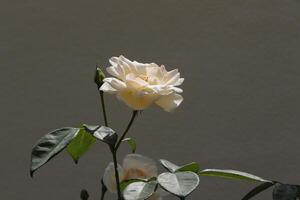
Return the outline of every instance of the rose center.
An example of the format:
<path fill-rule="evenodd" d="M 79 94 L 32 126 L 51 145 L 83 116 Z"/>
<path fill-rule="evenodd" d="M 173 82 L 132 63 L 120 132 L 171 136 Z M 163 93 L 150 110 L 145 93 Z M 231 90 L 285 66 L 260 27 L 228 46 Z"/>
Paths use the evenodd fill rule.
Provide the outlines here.
<path fill-rule="evenodd" d="M 148 76 L 144 75 L 140 75 L 139 77 L 143 80 L 147 82 L 148 82 L 149 78 Z"/>

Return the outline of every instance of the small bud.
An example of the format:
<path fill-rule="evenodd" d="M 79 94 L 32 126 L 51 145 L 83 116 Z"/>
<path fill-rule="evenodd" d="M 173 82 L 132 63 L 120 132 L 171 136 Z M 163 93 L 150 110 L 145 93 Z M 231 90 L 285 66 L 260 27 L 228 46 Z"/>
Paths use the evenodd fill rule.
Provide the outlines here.
<path fill-rule="evenodd" d="M 98 90 L 102 85 L 104 83 L 103 80 L 105 78 L 105 74 L 103 72 L 100 68 L 101 67 L 97 67 L 96 70 L 94 80 L 95 84 L 96 83 L 98 87 Z"/>

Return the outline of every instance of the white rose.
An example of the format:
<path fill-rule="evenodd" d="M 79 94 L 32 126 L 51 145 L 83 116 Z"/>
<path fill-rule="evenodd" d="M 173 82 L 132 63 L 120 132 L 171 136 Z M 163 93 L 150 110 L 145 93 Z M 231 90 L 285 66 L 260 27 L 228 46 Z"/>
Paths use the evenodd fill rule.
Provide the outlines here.
<path fill-rule="evenodd" d="M 156 177 L 158 172 L 156 163 L 151 159 L 142 155 L 138 154 L 129 154 L 124 158 L 123 163 L 123 165 L 118 165 L 118 169 L 120 182 L 124 181 L 125 180 L 136 179 L 140 178 L 141 179 L 145 179 L 149 178 Z M 110 192 L 115 193 L 117 192 L 116 182 L 115 179 L 114 164 L 111 162 L 106 168 L 103 177 L 103 181 L 105 185 Z M 149 199 L 150 200 L 161 200 L 163 195 L 164 196 L 168 194 L 167 193 L 161 190 L 159 190 L 153 194 Z"/>
<path fill-rule="evenodd" d="M 107 68 L 107 72 L 114 77 L 104 78 L 104 83 L 99 90 L 112 94 L 116 94 L 118 98 L 124 102 L 130 107 L 135 110 L 142 110 L 154 103 L 161 107 L 166 111 L 171 111 L 179 106 L 183 100 L 183 97 L 177 93 L 182 93 L 182 89 L 177 87 L 183 83 L 184 79 L 180 78 L 180 74 L 177 69 L 168 72 L 163 65 L 159 66 L 154 63 L 140 63 L 135 61 L 131 61 L 122 56 L 117 57 L 112 57 L 110 60 L 111 66 Z"/>

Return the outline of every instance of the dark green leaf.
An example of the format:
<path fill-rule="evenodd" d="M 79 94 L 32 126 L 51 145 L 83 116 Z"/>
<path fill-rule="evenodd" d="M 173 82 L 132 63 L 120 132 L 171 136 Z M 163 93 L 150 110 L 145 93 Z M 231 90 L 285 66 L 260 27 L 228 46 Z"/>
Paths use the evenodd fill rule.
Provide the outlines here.
<path fill-rule="evenodd" d="M 165 172 L 167 173 L 163 173 L 158 176 L 157 180 L 161 187 L 167 191 L 179 197 L 185 197 L 187 196 L 194 191 L 199 184 L 199 178 L 197 174 L 193 172 L 179 172 L 173 173 Z"/>
<path fill-rule="evenodd" d="M 131 138 L 126 138 L 121 141 L 127 141 L 127 142 L 130 146 L 133 154 L 134 152 L 135 154 L 136 149 L 136 145 L 137 147 L 135 140 Z"/>
<path fill-rule="evenodd" d="M 242 200 L 248 200 L 253 197 L 262 192 L 263 191 L 264 191 L 275 184 L 276 183 L 270 182 L 265 182 L 261 184 L 253 189 L 248 193 L 244 196 Z"/>
<path fill-rule="evenodd" d="M 128 185 L 123 192 L 124 199 L 127 200 L 143 200 L 147 199 L 154 193 L 157 188 L 157 182 L 155 181 L 152 181 L 148 182 L 134 182 Z"/>
<path fill-rule="evenodd" d="M 110 145 L 111 146 L 115 145 L 116 141 L 117 143 L 118 136 L 115 131 L 108 127 L 103 126 L 99 127 L 100 126 L 83 125 L 86 131 L 88 132 L 101 141 L 102 141 Z"/>
<path fill-rule="evenodd" d="M 89 196 L 88 191 L 84 189 L 82 190 L 81 191 L 81 195 L 80 193 L 81 200 L 88 200 Z"/>
<path fill-rule="evenodd" d="M 78 163 L 79 158 L 89 149 L 92 144 L 96 142 L 96 139 L 89 133 L 85 131 L 82 127 L 77 135 L 70 143 L 67 147 L 67 150 L 73 159 L 75 163 Z"/>
<path fill-rule="evenodd" d="M 65 127 L 67 128 L 63 128 L 55 130 L 47 134 L 39 140 L 37 144 L 33 147 L 31 155 L 31 167 L 30 172 L 31 176 L 33 175 L 34 171 L 35 171 L 46 163 L 52 158 L 60 152 L 75 138 L 78 133 L 80 129 L 79 128 L 75 128 Z"/>
<path fill-rule="evenodd" d="M 160 159 L 160 163 L 170 172 L 174 173 L 176 170 L 180 168 L 180 167 L 176 165 L 169 161 L 162 159 Z"/>
<path fill-rule="evenodd" d="M 176 172 L 182 171 L 181 172 L 185 171 L 189 171 L 197 173 L 199 172 L 200 168 L 198 164 L 194 162 L 187 164 L 183 166 L 180 166 L 177 170 L 176 168 Z"/>
<path fill-rule="evenodd" d="M 233 170 L 229 170 L 211 169 L 206 169 L 201 171 L 197 174 L 204 176 L 212 176 L 225 178 L 234 179 L 245 180 L 249 181 L 262 182 L 271 182 L 273 181 L 266 180 L 257 176 L 247 173 L 239 171 Z"/>
<path fill-rule="evenodd" d="M 296 200 L 299 191 L 298 190 L 298 186 L 294 185 L 284 184 L 276 184 L 273 191 L 273 200 Z"/>

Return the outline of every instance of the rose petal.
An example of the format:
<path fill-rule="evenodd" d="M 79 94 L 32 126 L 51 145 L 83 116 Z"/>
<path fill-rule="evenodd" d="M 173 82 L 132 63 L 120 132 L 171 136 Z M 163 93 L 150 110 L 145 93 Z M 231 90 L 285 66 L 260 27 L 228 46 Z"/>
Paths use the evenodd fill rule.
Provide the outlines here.
<path fill-rule="evenodd" d="M 106 92 L 110 94 L 116 94 L 117 92 L 118 91 L 109 84 L 110 83 L 105 82 L 105 84 L 104 82 L 100 88 L 100 90 Z"/>
<path fill-rule="evenodd" d="M 119 91 L 125 89 L 126 89 L 126 84 L 118 79 L 114 78 L 105 78 L 103 81 L 108 83 L 115 89 Z"/>
<path fill-rule="evenodd" d="M 115 193 L 117 192 L 116 180 L 115 177 L 114 164 L 111 162 L 106 168 L 103 177 L 103 181 L 105 185 L 110 192 Z M 118 167 L 119 177 L 120 183 L 124 178 L 124 171 L 122 167 L 118 164 Z"/>
<path fill-rule="evenodd" d="M 139 154 L 128 154 L 125 158 L 123 162 L 123 166 L 125 173 L 125 179 L 143 178 L 147 178 L 156 177 L 157 175 L 157 167 L 155 161 L 147 157 L 143 156 Z"/>
<path fill-rule="evenodd" d="M 179 106 L 183 100 L 183 97 L 181 95 L 174 93 L 168 95 L 164 96 L 163 96 L 156 101 L 155 103 L 164 109 L 164 110 L 169 112 L 173 110 Z"/>

